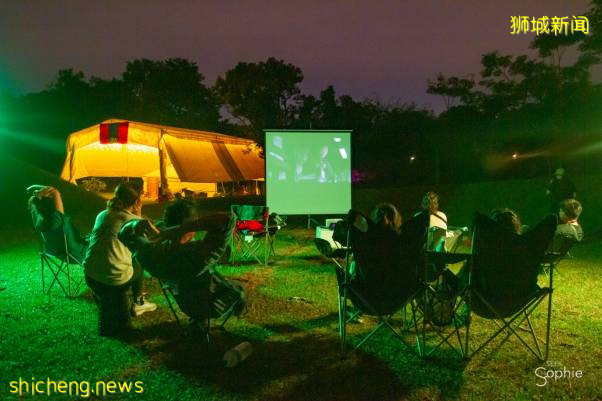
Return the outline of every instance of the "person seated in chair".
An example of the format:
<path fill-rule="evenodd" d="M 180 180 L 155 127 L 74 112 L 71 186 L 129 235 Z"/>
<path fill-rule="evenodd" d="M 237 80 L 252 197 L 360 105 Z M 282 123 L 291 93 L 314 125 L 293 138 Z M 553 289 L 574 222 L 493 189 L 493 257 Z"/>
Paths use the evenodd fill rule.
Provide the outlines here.
<path fill-rule="evenodd" d="M 421 203 L 422 213 L 429 213 L 429 227 L 427 243 L 427 249 L 433 251 L 442 252 L 446 252 L 446 241 L 447 237 L 453 238 L 454 236 L 452 232 L 448 232 L 448 226 L 447 217 L 445 213 L 439 210 L 439 197 L 437 193 L 430 191 L 423 196 Z"/>
<path fill-rule="evenodd" d="M 566 199 L 561 202 L 558 214 L 559 218 L 559 223 L 557 226 L 551 248 L 551 251 L 556 252 L 560 252 L 562 247 L 562 242 L 568 240 L 574 243 L 579 242 L 583 239 L 583 231 L 578 221 L 578 219 L 582 211 L 582 205 L 575 199 Z"/>
<path fill-rule="evenodd" d="M 49 254 L 59 257 L 65 257 L 65 247 L 66 245 L 70 258 L 75 258 L 75 260 L 70 260 L 70 263 L 82 264 L 88 246 L 88 242 L 78 231 L 73 225 L 69 216 L 65 215 L 63 203 L 60 192 L 55 188 L 50 186 L 32 185 L 26 191 L 31 195 L 28 202 L 28 208 L 31 214 L 33 224 L 36 231 L 42 234 L 45 242 L 45 249 Z"/>
<path fill-rule="evenodd" d="M 439 209 L 439 197 L 437 193 L 430 191 L 424 195 L 422 199 L 421 206 L 422 210 L 429 213 L 429 228 L 438 227 L 442 229 L 447 230 L 447 218 L 446 214 Z"/>
<path fill-rule="evenodd" d="M 231 213 L 219 213 L 197 218 L 193 206 L 185 200 L 177 200 L 165 208 L 163 225 L 167 228 L 160 231 L 148 220 L 137 220 L 126 223 L 120 231 L 119 238 L 134 253 L 134 259 L 142 265 L 152 275 L 168 283 L 181 310 L 191 318 L 195 323 L 203 325 L 207 318 L 213 317 L 211 307 L 213 287 L 217 277 L 212 270 L 224 253 L 234 229 L 235 219 Z M 203 240 L 193 240 L 196 231 L 207 231 Z"/>
<path fill-rule="evenodd" d="M 507 208 L 501 209 L 496 209 L 491 212 L 490 218 L 509 231 L 518 235 L 522 234 L 523 227 L 520 219 L 518 215 L 514 210 Z"/>
<path fill-rule="evenodd" d="M 405 270 L 402 255 L 403 242 L 400 237 L 402 224 L 401 216 L 393 204 L 387 203 L 381 203 L 372 210 L 370 222 L 358 213 L 350 212 L 347 222 L 353 226 L 352 240 L 356 268 L 349 285 L 352 290 L 348 294 L 354 305 L 360 309 L 369 313 L 389 313 L 398 309 L 405 300 L 404 297 L 415 283 L 414 267 Z M 337 279 L 340 286 L 344 281 L 344 272 L 337 269 Z"/>

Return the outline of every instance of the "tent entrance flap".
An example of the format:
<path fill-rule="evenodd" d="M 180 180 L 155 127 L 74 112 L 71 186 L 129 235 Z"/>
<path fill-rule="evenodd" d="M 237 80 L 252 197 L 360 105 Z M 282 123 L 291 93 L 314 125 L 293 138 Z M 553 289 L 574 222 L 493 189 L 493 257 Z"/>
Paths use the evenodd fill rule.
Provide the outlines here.
<path fill-rule="evenodd" d="M 156 149 L 150 146 L 135 144 L 124 144 L 114 143 L 108 144 L 92 143 L 74 151 L 77 153 L 76 162 L 78 164 L 76 169 L 77 173 L 73 179 L 79 179 L 87 176 L 98 177 L 141 177 L 146 175 L 150 172 L 158 169 L 158 161 L 156 155 Z"/>

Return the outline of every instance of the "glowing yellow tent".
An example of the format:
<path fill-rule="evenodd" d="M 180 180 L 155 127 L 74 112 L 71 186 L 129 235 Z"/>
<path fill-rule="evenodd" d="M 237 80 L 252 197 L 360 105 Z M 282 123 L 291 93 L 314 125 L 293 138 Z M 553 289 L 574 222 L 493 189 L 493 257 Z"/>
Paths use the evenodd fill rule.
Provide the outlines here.
<path fill-rule="evenodd" d="M 216 184 L 220 182 L 255 180 L 264 178 L 264 161 L 260 156 L 260 150 L 253 141 L 221 134 L 117 119 L 112 119 L 70 134 L 67 140 L 67 155 L 60 177 L 74 184 L 77 179 L 88 177 L 140 177 L 144 180 L 147 193 L 157 193 L 149 188 L 160 183 L 163 193 L 167 190 L 174 192 L 186 188 L 196 191 L 206 191 L 210 197 L 216 192 Z"/>

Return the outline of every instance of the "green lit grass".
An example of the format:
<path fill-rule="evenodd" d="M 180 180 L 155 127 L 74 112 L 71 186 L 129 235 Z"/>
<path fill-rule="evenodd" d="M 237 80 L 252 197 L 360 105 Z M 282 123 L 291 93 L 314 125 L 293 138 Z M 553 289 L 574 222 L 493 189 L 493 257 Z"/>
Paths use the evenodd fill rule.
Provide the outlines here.
<path fill-rule="evenodd" d="M 160 304 L 159 311 L 135 319 L 141 337 L 129 345 L 97 336 L 96 308 L 87 290 L 74 300 L 66 299 L 56 288 L 50 296 L 42 295 L 37 242 L 29 231 L 0 233 L 5 240 L 0 245 L 0 287 L 7 287 L 0 294 L 0 400 L 19 399 L 9 392 L 8 382 L 19 378 L 32 379 L 107 381 L 142 381 L 145 390 L 143 394 L 130 393 L 90 399 L 201 400 L 386 400 L 390 399 L 429 400 L 449 399 L 472 400 L 595 400 L 601 396 L 598 387 L 602 374 L 599 362 L 602 358 L 602 325 L 600 273 L 600 241 L 584 244 L 574 250 L 574 258 L 561 263 L 556 279 L 551 360 L 584 372 L 583 378 L 553 382 L 541 389 L 533 370 L 541 364 L 514 341 L 494 353 L 484 352 L 467 364 L 448 354 L 427 362 L 419 359 L 385 332 L 373 339 L 364 350 L 342 358 L 339 352 L 336 324 L 336 282 L 331 264 L 319 256 L 312 243 L 312 232 L 304 229 L 284 229 L 277 238 L 277 260 L 267 267 L 257 265 L 223 266 L 219 269 L 223 274 L 238 278 L 247 286 L 249 299 L 247 314 L 228 323 L 228 333 L 215 332 L 217 348 L 220 352 L 243 340 L 251 341 L 255 349 L 254 354 L 236 369 L 228 370 L 215 363 L 219 357 L 205 353 L 200 339 L 184 335 L 177 327 L 154 279 L 146 281 L 152 300 Z M 372 319 L 364 317 L 364 323 L 350 325 L 351 334 L 368 332 Z M 483 335 L 489 323 L 477 318 L 473 325 L 476 336 Z M 543 313 L 537 313 L 535 323 L 543 323 Z M 78 399 L 73 397 L 53 395 L 52 399 Z M 44 396 L 30 396 L 23 399 L 37 399 Z"/>

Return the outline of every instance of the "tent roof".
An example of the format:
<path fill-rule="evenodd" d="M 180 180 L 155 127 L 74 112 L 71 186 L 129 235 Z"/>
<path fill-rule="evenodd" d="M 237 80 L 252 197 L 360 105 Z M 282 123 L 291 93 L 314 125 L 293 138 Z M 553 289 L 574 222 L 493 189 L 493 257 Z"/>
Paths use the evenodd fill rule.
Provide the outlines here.
<path fill-rule="evenodd" d="M 97 124 L 83 129 L 70 134 L 67 140 L 67 149 L 82 147 L 98 141 L 98 126 L 101 124 L 124 122 L 129 122 L 129 143 L 135 143 L 150 146 L 158 147 L 158 143 L 161 135 L 166 133 L 184 139 L 189 139 L 208 142 L 215 141 L 238 145 L 252 145 L 256 143 L 251 140 L 223 134 L 206 131 L 188 129 L 121 119 L 109 119 Z"/>
<path fill-rule="evenodd" d="M 160 156 L 167 162 L 166 174 L 182 181 L 207 183 L 214 182 L 259 179 L 264 177 L 264 161 L 260 156 L 260 150 L 252 140 L 211 132 L 138 122 L 120 119 L 110 119 L 70 134 L 67 140 L 67 155 L 61 176 L 65 179 L 73 182 L 77 179 L 89 176 L 110 177 L 127 176 L 136 177 L 155 176 L 160 175 Z M 99 144 L 100 124 L 117 123 L 128 122 L 127 144 Z"/>

